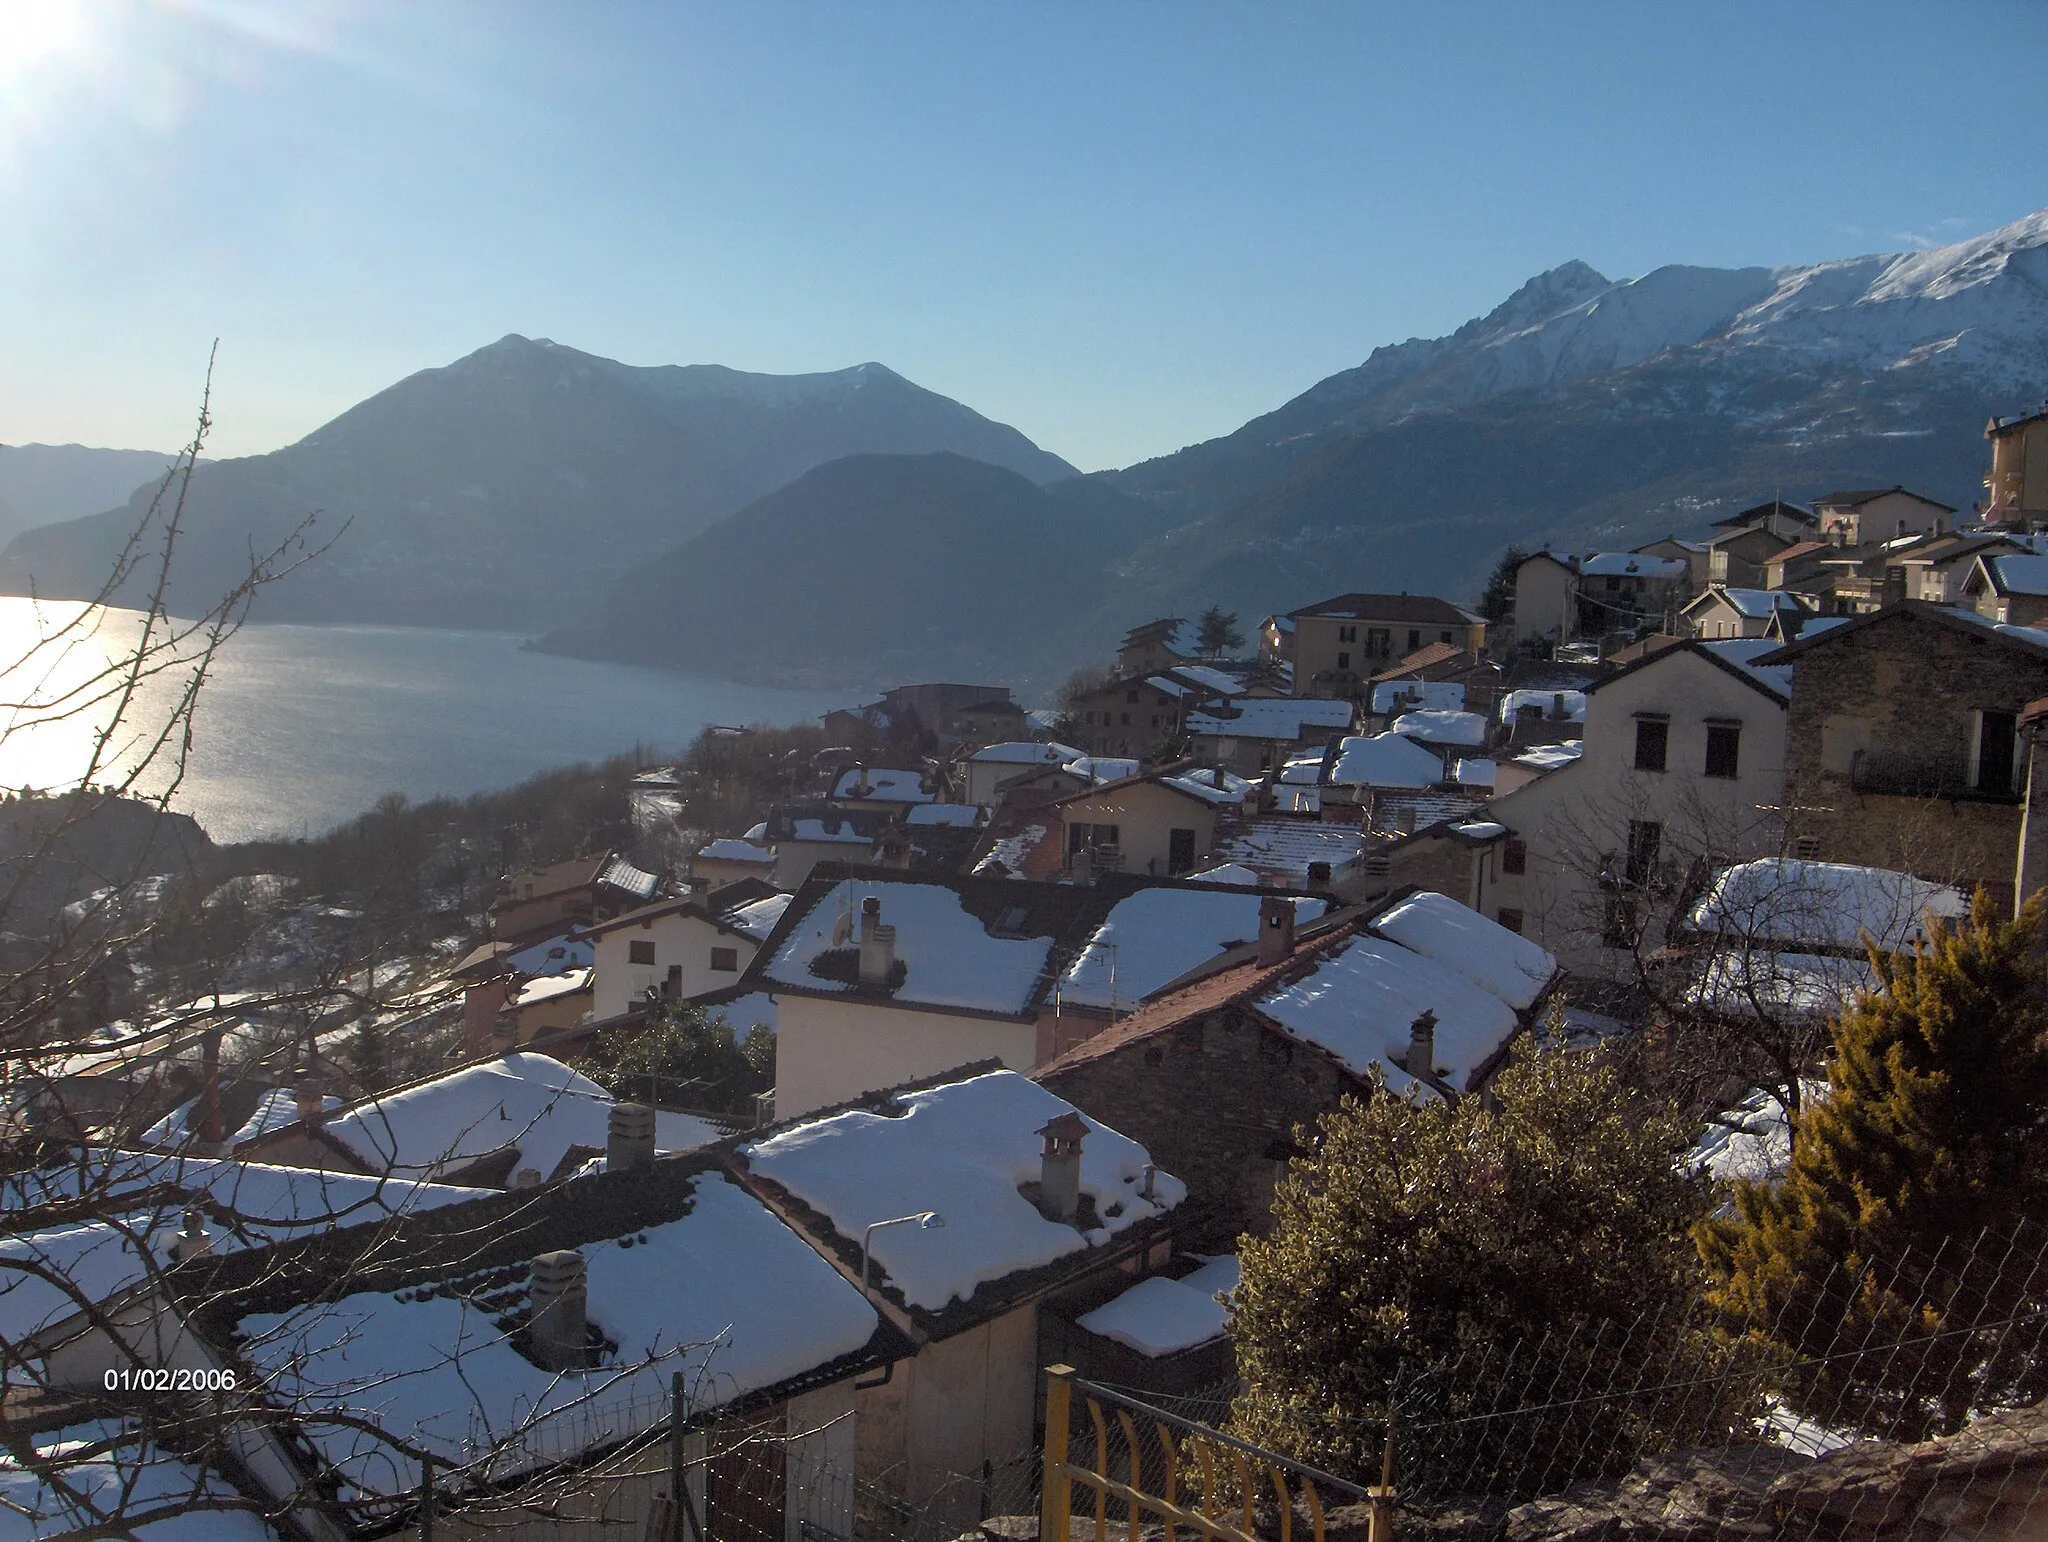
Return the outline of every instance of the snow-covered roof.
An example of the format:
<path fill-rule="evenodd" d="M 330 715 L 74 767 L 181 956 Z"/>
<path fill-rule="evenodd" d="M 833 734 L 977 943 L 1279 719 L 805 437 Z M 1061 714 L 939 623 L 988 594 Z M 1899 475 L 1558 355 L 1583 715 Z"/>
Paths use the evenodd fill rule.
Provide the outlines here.
<path fill-rule="evenodd" d="M 588 966 L 594 962 L 594 947 L 587 939 L 565 933 L 536 943 L 528 947 L 503 955 L 504 964 L 518 973 L 532 975 L 557 973 L 571 968 Z"/>
<path fill-rule="evenodd" d="M 776 859 L 775 853 L 766 847 L 754 844 L 753 840 L 727 837 L 711 840 L 698 851 L 697 856 L 704 859 L 755 863 L 772 866 Z M 766 834 L 765 825 L 755 827 L 763 839 Z"/>
<path fill-rule="evenodd" d="M 1312 786 L 1320 780 L 1323 755 L 1320 751 L 1290 758 L 1282 766 L 1279 777 L 1280 782 L 1284 785 Z"/>
<path fill-rule="evenodd" d="M 1391 723 L 1391 732 L 1433 743 L 1482 748 L 1487 743 L 1488 722 L 1481 714 L 1439 709 L 1409 710 Z"/>
<path fill-rule="evenodd" d="M 106 1197 L 99 1207 L 120 1225 L 105 1221 L 0 1237 L 0 1339 L 17 1344 L 79 1311 L 73 1291 L 103 1303 L 149 1277 L 144 1248 L 160 1270 L 170 1264 L 168 1248 L 182 1226 L 182 1207 L 196 1201 L 237 1216 L 236 1224 L 204 1223 L 217 1254 L 487 1196 L 492 1190 L 212 1158 L 86 1148 L 62 1170 L 21 1174 L 8 1185 L 9 1207 L 86 1192 Z M 123 1202 L 135 1195 L 135 1209 Z M 51 1278 L 33 1272 L 40 1265 Z"/>
<path fill-rule="evenodd" d="M 1579 759 L 1583 755 L 1584 745 L 1582 740 L 1569 740 L 1554 744 L 1534 747 L 1514 757 L 1513 764 L 1543 773 L 1558 769 Z"/>
<path fill-rule="evenodd" d="M 1062 1003 L 1103 1008 L 1127 1008 L 1153 991 L 1228 950 L 1258 938 L 1261 900 L 1258 895 L 1168 885 L 1145 888 L 1117 903 L 1061 976 L 1059 990 Z M 1305 924 L 1326 912 L 1327 902 L 1317 897 L 1295 900 L 1297 924 Z"/>
<path fill-rule="evenodd" d="M 1503 693 L 1499 707 L 1499 719 L 1504 723 L 1512 722 L 1524 706 L 1540 707 L 1545 717 L 1555 720 L 1584 721 L 1587 708 L 1587 694 L 1580 690 L 1551 690 L 1532 688 L 1519 688 Z"/>
<path fill-rule="evenodd" d="M 559 974 L 536 977 L 524 982 L 511 1004 L 516 1007 L 528 1007 L 584 990 L 590 985 L 592 970 L 588 968 L 577 968 Z"/>
<path fill-rule="evenodd" d="M 1457 972 L 1509 1003 L 1518 1011 L 1531 1005 L 1556 971 L 1557 961 L 1541 946 L 1486 919 L 1477 912 L 1439 893 L 1423 890 L 1381 915 L 1373 924 L 1374 931 Z"/>
<path fill-rule="evenodd" d="M 1453 770 L 1453 780 L 1462 786 L 1482 787 L 1491 788 L 1496 784 L 1498 766 L 1494 760 L 1483 758 L 1462 758 L 1457 761 Z"/>
<path fill-rule="evenodd" d="M 725 918 L 733 928 L 758 941 L 765 940 L 780 919 L 792 896 L 783 893 L 764 897 L 729 911 Z"/>
<path fill-rule="evenodd" d="M 84 1533 L 107 1524 L 109 1516 L 124 1519 L 109 1534 L 134 1537 L 139 1542 L 275 1542 L 276 1535 L 227 1481 L 144 1439 L 138 1427 L 113 1420 L 80 1423 L 30 1437 L 36 1456 L 54 1469 L 55 1482 L 23 1464 L 14 1453 L 0 1448 L 0 1542 L 28 1542 L 33 1539 Z M 154 1513 L 164 1517 L 138 1525 L 125 1519 Z"/>
<path fill-rule="evenodd" d="M 1081 1113 L 1089 1128 L 1081 1149 L 1080 1193 L 1093 1202 L 1096 1230 L 1047 1220 L 1018 1187 L 1041 1178 L 1042 1126 L 1076 1109 L 1017 1072 L 997 1071 L 891 1098 L 896 1115 L 857 1110 L 822 1118 L 741 1148 L 751 1172 L 780 1186 L 826 1219 L 841 1237 L 858 1240 L 875 1221 L 936 1210 L 943 1227 L 897 1226 L 873 1233 L 872 1252 L 878 1282 L 893 1284 L 908 1305 L 935 1313 L 972 1297 L 980 1286 L 1096 1247 L 1137 1223 L 1163 1215 L 1186 1198 L 1185 1185 L 1167 1173 L 1155 1173 L 1151 1201 L 1141 1195 L 1149 1154 L 1137 1143 Z"/>
<path fill-rule="evenodd" d="M 1187 732 L 1196 735 L 1276 740 L 1291 742 L 1317 732 L 1328 733 L 1350 728 L 1355 710 L 1350 702 L 1310 698 L 1279 697 L 1246 699 L 1219 710 L 1189 712 L 1186 722 Z"/>
<path fill-rule="evenodd" d="M 1978 628 L 1991 631 L 2012 640 L 2034 648 L 2048 650 L 2048 631 L 2034 626 L 1995 622 L 1969 609 L 1953 606 L 1939 607 L 1946 616 Z"/>
<path fill-rule="evenodd" d="M 743 1039 L 750 1028 L 759 1025 L 774 1031 L 778 1025 L 776 997 L 769 992 L 751 992 L 728 1000 L 702 1003 L 708 1012 L 725 1020 L 738 1038 Z"/>
<path fill-rule="evenodd" d="M 1190 770 L 1179 774 L 1159 777 L 1160 784 L 1188 793 L 1218 806 L 1234 806 L 1242 804 L 1246 791 L 1253 785 L 1249 780 L 1219 768 Z"/>
<path fill-rule="evenodd" d="M 296 1094 L 288 1088 L 271 1088 L 264 1093 L 249 1117 L 238 1130 L 228 1136 L 229 1146 L 294 1122 L 300 1117 Z M 331 1094 L 322 1094 L 321 1107 L 330 1112 L 343 1107 L 343 1100 Z M 168 1143 L 152 1138 L 153 1131 L 145 1134 L 143 1143 L 154 1146 Z M 181 1108 L 191 1109 L 203 1100 L 193 1099 Z"/>
<path fill-rule="evenodd" d="M 1283 815 L 1266 815 L 1241 820 L 1217 832 L 1213 846 L 1214 855 L 1291 882 L 1305 882 L 1310 863 L 1328 862 L 1334 873 L 1342 871 L 1360 857 L 1366 837 L 1357 827 Z"/>
<path fill-rule="evenodd" d="M 830 796 L 834 799 L 911 804 L 932 802 L 935 796 L 922 788 L 923 774 L 922 770 L 871 767 L 845 769 L 836 779 Z"/>
<path fill-rule="evenodd" d="M 1082 778 L 1097 784 L 1124 779 L 1138 774 L 1143 763 L 1135 758 L 1083 756 L 1066 764 L 1065 769 Z"/>
<path fill-rule="evenodd" d="M 652 898 L 660 883 L 657 875 L 638 868 L 623 858 L 613 856 L 603 864 L 596 877 L 596 882 L 615 888 L 644 900 Z"/>
<path fill-rule="evenodd" d="M 447 1288 L 358 1293 L 278 1314 L 251 1314 L 238 1324 L 244 1354 L 330 1466 L 353 1488 L 369 1494 L 404 1493 L 419 1483 L 417 1464 L 395 1453 L 374 1431 L 389 1428 L 451 1463 L 463 1463 L 514 1424 L 524 1426 L 494 1468 L 501 1477 L 573 1455 L 597 1439 L 609 1445 L 666 1421 L 672 1375 L 681 1372 L 694 1413 L 796 1377 L 866 1346 L 878 1325 L 875 1310 L 849 1281 L 751 1195 L 717 1172 L 696 1175 L 689 1210 L 682 1217 L 581 1248 L 587 1262 L 587 1319 L 619 1348 L 606 1365 L 557 1373 L 542 1369 L 518 1351 L 495 1313 Z M 594 1433 L 592 1401 L 604 1414 L 601 1437 Z"/>
<path fill-rule="evenodd" d="M 1580 572 L 1588 577 L 1630 576 L 1662 580 L 1672 580 L 1684 577 L 1689 571 L 1689 564 L 1682 559 L 1657 557 L 1631 553 L 1599 553 L 1586 557 L 1580 564 Z"/>
<path fill-rule="evenodd" d="M 1381 682 L 1373 687 L 1370 702 L 1372 711 L 1381 714 L 1392 712 L 1405 700 L 1413 705 L 1434 710 L 1462 711 L 1465 707 L 1466 689 L 1463 682 L 1404 680 Z"/>
<path fill-rule="evenodd" d="M 1435 1056 L 1437 1073 L 1456 1088 L 1467 1088 L 1475 1071 L 1495 1055 L 1519 1028 L 1518 1010 L 1532 1002 L 1555 969 L 1555 960 L 1534 944 L 1439 894 L 1413 895 L 1373 925 L 1379 936 L 1361 935 L 1335 944 L 1306 974 L 1257 998 L 1257 1009 L 1295 1035 L 1318 1045 L 1361 1076 L 1377 1065 L 1391 1087 L 1402 1092 L 1415 1083 L 1402 1068 L 1413 1022 L 1426 1009 L 1436 1015 Z"/>
<path fill-rule="evenodd" d="M 1195 664 L 1180 664 L 1173 667 L 1172 674 L 1208 692 L 1234 696 L 1244 692 L 1246 686 L 1237 676 L 1216 668 Z"/>
<path fill-rule="evenodd" d="M 1224 863 L 1189 874 L 1191 881 L 1249 887 L 1259 886 L 1263 881 L 1259 874 L 1249 867 L 1235 863 Z"/>
<path fill-rule="evenodd" d="M 1732 664 L 1780 696 L 1789 699 L 1792 687 L 1793 665 L 1758 665 L 1754 661 L 1778 649 L 1782 645 L 1770 639 L 1723 639 L 1703 642 L 1698 646 Z"/>
<path fill-rule="evenodd" d="M 1867 957 L 1770 951 L 1762 948 L 1735 947 L 1713 953 L 1685 993 L 1688 1001 L 1731 1016 L 1748 1017 L 1832 1016 L 1880 983 Z"/>
<path fill-rule="evenodd" d="M 1742 938 L 1749 943 L 1780 942 L 1811 948 L 1859 948 L 1866 933 L 1879 947 L 1897 952 L 1925 938 L 1927 918 L 1953 919 L 1968 914 L 1968 899 L 1955 888 L 1882 868 L 1771 857 L 1723 869 L 1688 919 L 1695 930 Z"/>
<path fill-rule="evenodd" d="M 977 805 L 969 804 L 933 803 L 909 809 L 905 817 L 906 825 L 912 827 L 935 827 L 972 828 L 981 822 L 982 809 Z"/>
<path fill-rule="evenodd" d="M 973 868 L 973 876 L 995 876 L 998 868 L 1012 878 L 1023 877 L 1026 857 L 1049 832 L 1050 824 L 1034 823 L 1019 828 L 1015 833 L 992 841 L 989 850 Z"/>
<path fill-rule="evenodd" d="M 352 1149 L 370 1171 L 428 1178 L 514 1145 L 521 1151 L 518 1165 L 551 1174 L 572 1145 L 607 1146 L 610 1096 L 601 1086 L 545 1055 L 516 1051 L 365 1101 L 326 1123 L 326 1132 Z"/>
<path fill-rule="evenodd" d="M 1081 756 L 1083 751 L 1063 744 L 1022 741 L 1011 741 L 985 746 L 966 758 L 969 762 L 985 764 L 1052 765 L 1065 764 Z"/>
<path fill-rule="evenodd" d="M 1029 1012 L 1052 946 L 1050 937 L 998 937 L 991 934 L 986 923 L 965 908 L 957 891 L 942 883 L 877 877 L 840 881 L 796 921 L 763 972 L 763 979 L 808 990 L 851 993 L 857 987 L 850 981 L 820 977 L 810 966 L 823 955 L 855 946 L 862 900 L 871 896 L 881 900 L 881 923 L 895 927 L 895 957 L 905 966 L 903 983 L 891 993 L 890 1000 L 1005 1015 Z"/>
<path fill-rule="evenodd" d="M 1400 733 L 1389 731 L 1376 735 L 1343 739 L 1327 780 L 1330 784 L 1398 788 L 1425 788 L 1440 782 L 1445 774 L 1441 758 Z"/>
<path fill-rule="evenodd" d="M 1751 619 L 1767 618 L 1775 611 L 1798 611 L 1806 608 L 1797 596 L 1785 591 L 1727 587 L 1709 591 L 1719 594 L 1743 617 Z"/>
<path fill-rule="evenodd" d="M 789 837 L 791 841 L 853 845 L 871 845 L 873 837 L 865 833 L 850 820 L 842 820 L 831 824 L 819 817 L 800 817 L 789 820 Z"/>
<path fill-rule="evenodd" d="M 1085 1330 L 1124 1344 L 1151 1359 L 1178 1352 L 1221 1338 L 1227 1330 L 1229 1314 L 1227 1301 L 1239 1282 L 1238 1260 L 1232 1255 L 1206 1260 L 1198 1271 L 1179 1280 L 1153 1275 L 1075 1321 Z"/>
<path fill-rule="evenodd" d="M 2000 593 L 2034 597 L 2048 596 L 2048 555 L 2005 555 L 1985 558 L 1986 563 L 1994 569 Z"/>

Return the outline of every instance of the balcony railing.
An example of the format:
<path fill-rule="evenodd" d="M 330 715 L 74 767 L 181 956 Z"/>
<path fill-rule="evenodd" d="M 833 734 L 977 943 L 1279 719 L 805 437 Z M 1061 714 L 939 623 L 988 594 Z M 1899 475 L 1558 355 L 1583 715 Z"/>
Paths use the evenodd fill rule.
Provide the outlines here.
<path fill-rule="evenodd" d="M 2009 785 L 1980 785 L 1965 755 L 1944 756 L 1868 750 L 1855 753 L 1850 776 L 1852 790 L 1860 793 L 2014 804 L 2020 801 L 2020 793 Z"/>

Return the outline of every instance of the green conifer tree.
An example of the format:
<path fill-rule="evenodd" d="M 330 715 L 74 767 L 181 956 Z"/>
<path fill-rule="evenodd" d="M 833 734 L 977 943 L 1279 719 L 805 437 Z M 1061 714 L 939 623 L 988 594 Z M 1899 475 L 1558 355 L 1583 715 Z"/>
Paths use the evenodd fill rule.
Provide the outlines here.
<path fill-rule="evenodd" d="M 1905 1439 L 1958 1428 L 1974 1407 L 2041 1395 L 2041 1327 L 2025 1328 L 2025 1314 L 2048 1308 L 2048 1261 L 2041 1258 L 2048 1197 L 2048 1002 L 2038 944 L 2045 914 L 2039 895 L 2013 921 L 2000 918 L 1981 890 L 1967 922 L 1940 928 L 1911 956 L 1872 955 L 1880 985 L 1833 1024 L 1828 1095 L 1801 1113 L 1792 1165 L 1780 1186 L 1738 1185 L 1734 1217 L 1702 1224 L 1697 1240 L 1717 1283 L 1714 1299 L 1760 1344 L 1796 1363 L 1787 1399 L 1813 1417 Z"/>

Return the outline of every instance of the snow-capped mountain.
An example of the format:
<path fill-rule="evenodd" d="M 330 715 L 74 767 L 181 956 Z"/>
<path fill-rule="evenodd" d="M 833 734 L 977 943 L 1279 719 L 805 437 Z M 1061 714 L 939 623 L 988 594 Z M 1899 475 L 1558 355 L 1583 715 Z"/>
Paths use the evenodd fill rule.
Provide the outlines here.
<path fill-rule="evenodd" d="M 1638 278 L 1614 281 L 1576 260 L 1533 278 L 1493 312 L 1444 337 L 1377 348 L 1364 364 L 1318 383 L 1276 415 L 1335 412 L 1350 422 L 1387 421 L 1416 412 L 1469 405 L 1501 392 L 1556 385 L 1644 363 L 1668 349 L 1693 347 L 1728 364 L 1750 349 L 1759 367 L 1837 367 L 1878 370 L 1964 365 L 1984 371 L 1987 387 L 2031 391 L 2048 367 L 2048 209 L 1975 239 L 1927 251 L 1859 257 L 1805 266 L 1729 269 L 1669 265 Z"/>

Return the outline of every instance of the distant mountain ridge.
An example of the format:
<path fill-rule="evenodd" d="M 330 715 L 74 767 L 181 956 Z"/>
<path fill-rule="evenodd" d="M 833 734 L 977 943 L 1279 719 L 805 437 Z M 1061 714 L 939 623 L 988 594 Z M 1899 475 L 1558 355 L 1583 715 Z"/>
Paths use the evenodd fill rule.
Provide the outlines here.
<path fill-rule="evenodd" d="M 167 452 L 96 448 L 79 445 L 0 444 L 0 545 L 22 530 L 94 514 L 126 499 L 140 484 L 160 477 L 175 457 Z"/>
<path fill-rule="evenodd" d="M 309 511 L 319 511 L 315 540 L 340 533 L 329 552 L 264 597 L 263 616 L 299 621 L 367 621 L 537 630 L 577 619 L 617 577 L 818 464 L 855 453 L 957 451 L 1047 482 L 1077 473 L 1019 433 L 873 363 L 824 374 L 774 377 L 709 366 L 636 367 L 515 334 L 443 367 L 410 375 L 281 451 L 203 466 L 194 481 L 174 603 L 191 605 L 223 590 L 246 563 L 251 544 L 264 550 Z M 0 590 L 62 596 L 92 592 L 139 506 L 131 505 L 17 537 L 0 556 Z"/>

